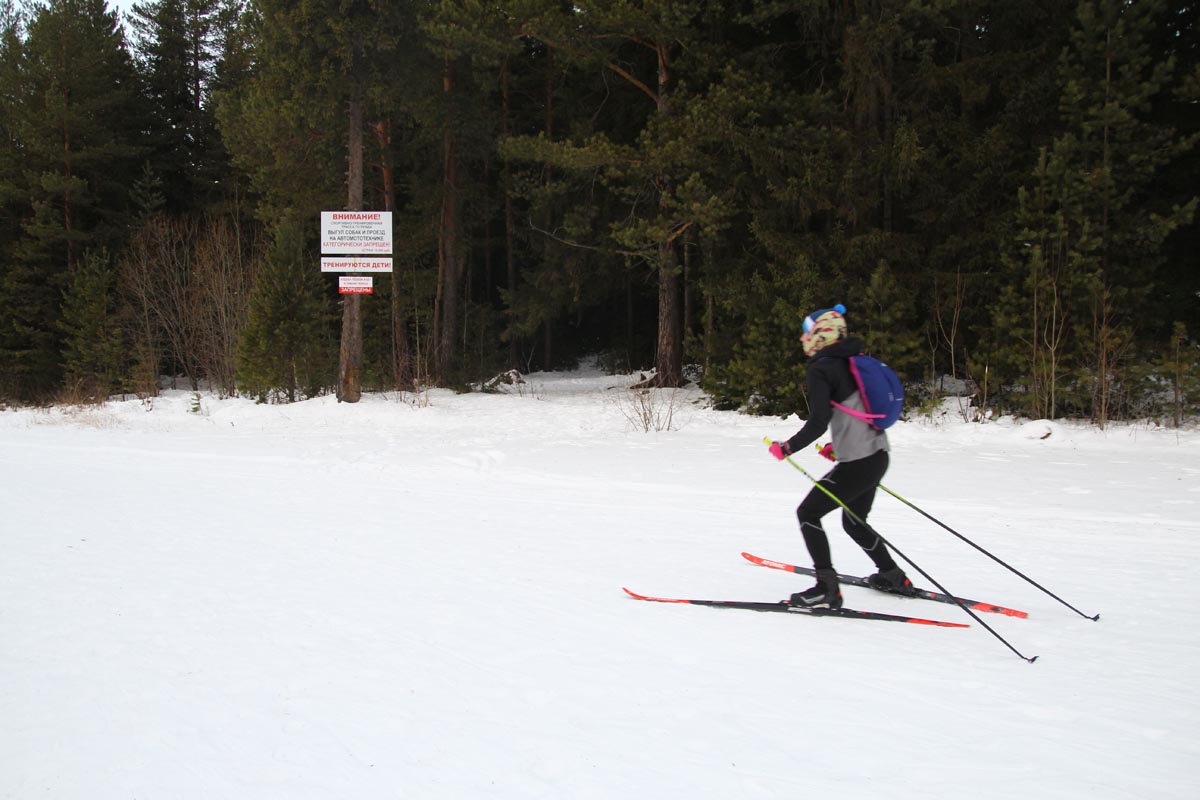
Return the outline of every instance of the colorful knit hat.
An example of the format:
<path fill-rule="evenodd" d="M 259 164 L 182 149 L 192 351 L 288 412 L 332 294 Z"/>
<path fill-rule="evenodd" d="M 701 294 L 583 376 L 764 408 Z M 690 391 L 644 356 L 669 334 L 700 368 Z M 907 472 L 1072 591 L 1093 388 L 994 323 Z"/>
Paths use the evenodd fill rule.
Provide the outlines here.
<path fill-rule="evenodd" d="M 839 304 L 830 309 L 821 309 L 805 317 L 803 321 L 803 327 L 802 344 L 805 354 L 810 357 L 820 350 L 847 336 L 847 326 L 843 315 L 846 311 L 845 305 Z"/>

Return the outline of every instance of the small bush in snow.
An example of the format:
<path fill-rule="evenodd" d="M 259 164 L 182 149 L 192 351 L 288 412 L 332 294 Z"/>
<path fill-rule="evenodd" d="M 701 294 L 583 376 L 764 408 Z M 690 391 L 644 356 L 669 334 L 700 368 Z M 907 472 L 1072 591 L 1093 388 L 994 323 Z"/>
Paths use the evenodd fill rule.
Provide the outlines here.
<path fill-rule="evenodd" d="M 677 411 L 683 402 L 683 396 L 678 389 L 664 389 L 635 386 L 623 391 L 618 400 L 618 408 L 635 430 L 660 432 L 673 430 Z"/>

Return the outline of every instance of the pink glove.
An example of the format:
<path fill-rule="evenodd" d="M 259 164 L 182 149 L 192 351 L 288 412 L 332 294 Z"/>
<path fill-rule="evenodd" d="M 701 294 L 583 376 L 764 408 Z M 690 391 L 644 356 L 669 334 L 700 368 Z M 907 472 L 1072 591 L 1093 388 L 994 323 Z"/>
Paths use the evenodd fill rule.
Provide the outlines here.
<path fill-rule="evenodd" d="M 818 447 L 818 451 L 821 456 L 831 461 L 836 461 L 836 457 L 834 453 L 832 443 L 827 443 L 822 447 Z"/>
<path fill-rule="evenodd" d="M 769 448 L 769 452 L 778 460 L 783 460 L 792 454 L 792 451 L 786 442 L 773 441 Z"/>

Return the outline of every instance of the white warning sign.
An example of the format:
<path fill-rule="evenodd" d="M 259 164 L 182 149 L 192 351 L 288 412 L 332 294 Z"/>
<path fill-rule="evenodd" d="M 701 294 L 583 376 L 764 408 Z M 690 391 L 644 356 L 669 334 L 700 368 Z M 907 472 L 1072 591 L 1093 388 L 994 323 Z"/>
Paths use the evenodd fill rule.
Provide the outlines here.
<path fill-rule="evenodd" d="M 321 211 L 321 253 L 354 255 L 392 254 L 392 212 L 370 211 Z"/>
<path fill-rule="evenodd" d="M 392 257 L 342 256 L 323 256 L 321 260 L 321 272 L 326 273 L 349 272 L 370 273 L 389 273 L 393 271 Z"/>
<path fill-rule="evenodd" d="M 373 294 L 373 278 L 370 276 L 339 276 L 339 294 Z"/>

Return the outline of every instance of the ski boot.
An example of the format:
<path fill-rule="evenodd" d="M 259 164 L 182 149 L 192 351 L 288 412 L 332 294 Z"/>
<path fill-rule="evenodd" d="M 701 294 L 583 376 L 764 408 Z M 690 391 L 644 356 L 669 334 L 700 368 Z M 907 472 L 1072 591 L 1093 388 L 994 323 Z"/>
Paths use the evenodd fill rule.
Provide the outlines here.
<path fill-rule="evenodd" d="M 817 583 L 811 588 L 802 592 L 795 593 L 790 596 L 789 605 L 797 607 L 838 609 L 842 607 L 843 601 L 836 571 L 831 569 L 816 570 Z"/>
<path fill-rule="evenodd" d="M 911 582 L 906 576 L 902 569 L 898 567 L 886 570 L 882 570 L 868 577 L 867 582 L 870 587 L 883 592 L 904 596 L 914 596 L 916 591 Z"/>

